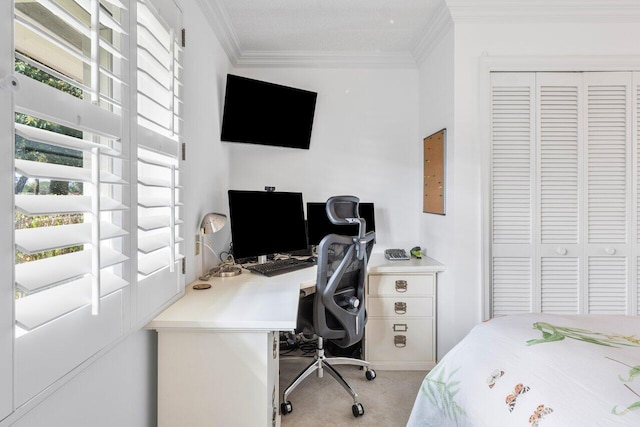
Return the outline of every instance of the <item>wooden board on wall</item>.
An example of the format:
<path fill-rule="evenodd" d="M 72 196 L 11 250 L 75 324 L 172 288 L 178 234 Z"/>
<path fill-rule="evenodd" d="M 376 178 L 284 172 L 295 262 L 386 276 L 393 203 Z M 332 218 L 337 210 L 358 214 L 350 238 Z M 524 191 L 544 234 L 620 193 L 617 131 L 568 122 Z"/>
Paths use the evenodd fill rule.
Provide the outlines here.
<path fill-rule="evenodd" d="M 446 128 L 423 139 L 424 167 L 423 212 L 445 215 L 445 140 Z"/>

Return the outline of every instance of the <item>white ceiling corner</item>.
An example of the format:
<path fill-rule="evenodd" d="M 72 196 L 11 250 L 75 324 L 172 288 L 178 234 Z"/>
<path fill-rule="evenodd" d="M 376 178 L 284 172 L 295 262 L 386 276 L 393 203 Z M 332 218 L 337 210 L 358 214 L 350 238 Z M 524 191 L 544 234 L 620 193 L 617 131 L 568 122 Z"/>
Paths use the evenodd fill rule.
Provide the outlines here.
<path fill-rule="evenodd" d="M 416 67 L 431 51 L 454 23 L 473 22 L 640 22 L 640 0 L 196 0 L 232 63 L 236 67 L 268 66 L 289 67 L 345 66 L 352 67 Z"/>
<path fill-rule="evenodd" d="M 414 46 L 412 50 L 412 54 L 418 64 L 424 59 L 427 57 L 444 35 L 449 28 L 453 26 L 453 21 L 447 5 L 443 2 L 442 2 L 437 9 L 434 14 L 426 25 L 423 30 L 414 41 Z"/>
<path fill-rule="evenodd" d="M 398 67 L 416 67 L 415 49 L 418 44 L 429 46 L 420 38 L 436 36 L 426 28 L 444 8 L 444 0 L 203 0 L 196 0 L 226 52 L 232 64 L 239 67 L 264 66 Z"/>
<path fill-rule="evenodd" d="M 197 3 L 210 26 L 216 35 L 231 62 L 235 65 L 238 58 L 241 54 L 240 44 L 228 16 L 217 0 L 196 0 Z"/>

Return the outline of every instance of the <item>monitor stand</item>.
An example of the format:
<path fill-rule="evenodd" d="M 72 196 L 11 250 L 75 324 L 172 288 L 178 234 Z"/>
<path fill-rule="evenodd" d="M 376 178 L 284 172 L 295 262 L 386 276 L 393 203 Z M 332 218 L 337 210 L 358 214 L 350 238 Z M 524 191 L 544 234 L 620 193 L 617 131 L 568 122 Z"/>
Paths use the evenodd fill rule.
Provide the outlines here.
<path fill-rule="evenodd" d="M 257 257 L 257 263 L 259 264 L 263 264 L 267 262 L 267 255 L 262 255 Z"/>

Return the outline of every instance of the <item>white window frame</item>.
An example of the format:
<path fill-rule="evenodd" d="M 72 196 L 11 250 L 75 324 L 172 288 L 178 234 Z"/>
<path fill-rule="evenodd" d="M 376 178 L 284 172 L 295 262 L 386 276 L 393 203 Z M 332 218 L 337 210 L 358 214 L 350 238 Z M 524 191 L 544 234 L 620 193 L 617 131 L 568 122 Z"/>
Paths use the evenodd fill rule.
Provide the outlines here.
<path fill-rule="evenodd" d="M 14 6 L 12 1 L 0 2 L 0 82 L 3 86 L 0 90 L 0 171 L 5 171 L 2 175 L 2 185 L 0 185 L 0 199 L 4 201 L 0 206 L 0 271 L 5 272 L 3 280 L 0 280 L 0 420 L 9 415 L 14 409 L 13 398 L 13 360 L 14 338 L 14 284 L 13 265 L 14 255 L 13 232 L 13 200 L 14 196 L 13 171 L 13 119 L 13 96 L 10 96 L 4 83 L 7 77 L 13 75 L 13 53 L 14 49 L 13 26 L 13 10 Z"/>

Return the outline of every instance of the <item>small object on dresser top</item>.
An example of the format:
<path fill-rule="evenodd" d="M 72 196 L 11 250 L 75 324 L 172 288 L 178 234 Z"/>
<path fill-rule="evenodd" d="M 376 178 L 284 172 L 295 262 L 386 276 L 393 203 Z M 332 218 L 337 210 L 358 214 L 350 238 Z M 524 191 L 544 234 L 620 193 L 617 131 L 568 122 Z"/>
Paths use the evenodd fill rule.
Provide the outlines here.
<path fill-rule="evenodd" d="M 418 246 L 414 246 L 410 251 L 411 255 L 417 258 L 417 259 L 421 259 L 422 257 L 422 249 Z"/>
<path fill-rule="evenodd" d="M 385 252 L 385 257 L 386 259 L 391 261 L 400 260 L 409 260 L 410 258 L 404 249 L 386 249 Z"/>

